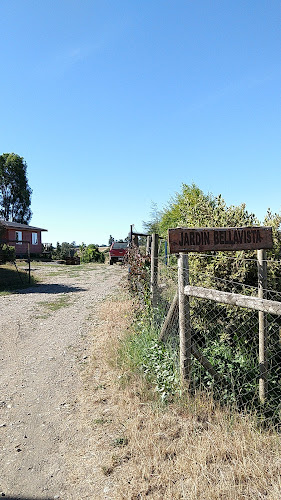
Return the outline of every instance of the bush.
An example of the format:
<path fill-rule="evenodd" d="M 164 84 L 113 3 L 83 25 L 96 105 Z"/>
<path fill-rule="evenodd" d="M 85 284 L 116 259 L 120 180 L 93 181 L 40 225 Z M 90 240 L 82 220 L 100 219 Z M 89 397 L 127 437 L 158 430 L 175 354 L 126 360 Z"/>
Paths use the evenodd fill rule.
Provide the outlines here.
<path fill-rule="evenodd" d="M 139 313 L 131 333 L 121 342 L 118 355 L 118 363 L 125 373 L 128 369 L 132 372 L 140 375 L 145 379 L 155 395 L 163 403 L 170 401 L 176 396 L 180 394 L 180 379 L 177 353 L 169 341 L 165 344 L 158 341 L 159 332 L 157 328 L 153 327 L 145 311 Z"/>
<path fill-rule="evenodd" d="M 60 259 L 64 260 L 68 257 L 73 257 L 75 253 L 75 246 L 76 246 L 75 242 L 70 243 L 66 242 L 62 242 L 62 244 L 61 245 L 58 241 L 55 249 L 53 249 L 52 254 L 52 258 L 62 260 Z"/>
<path fill-rule="evenodd" d="M 85 263 L 96 262 L 104 263 L 105 259 L 105 255 L 101 252 L 99 251 L 98 246 L 94 244 L 91 244 L 87 246 L 83 245 L 80 247 L 81 255 L 81 261 Z"/>

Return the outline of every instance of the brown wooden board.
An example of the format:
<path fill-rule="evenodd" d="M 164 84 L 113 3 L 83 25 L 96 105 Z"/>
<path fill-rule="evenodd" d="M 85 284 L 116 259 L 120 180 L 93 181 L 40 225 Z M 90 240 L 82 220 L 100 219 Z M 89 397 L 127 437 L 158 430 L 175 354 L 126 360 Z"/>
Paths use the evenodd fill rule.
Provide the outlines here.
<path fill-rule="evenodd" d="M 230 228 L 177 228 L 168 230 L 168 236 L 170 253 L 191 252 L 222 251 L 255 250 L 253 249 L 268 249 L 273 247 L 272 232 L 272 227 L 232 227 Z"/>

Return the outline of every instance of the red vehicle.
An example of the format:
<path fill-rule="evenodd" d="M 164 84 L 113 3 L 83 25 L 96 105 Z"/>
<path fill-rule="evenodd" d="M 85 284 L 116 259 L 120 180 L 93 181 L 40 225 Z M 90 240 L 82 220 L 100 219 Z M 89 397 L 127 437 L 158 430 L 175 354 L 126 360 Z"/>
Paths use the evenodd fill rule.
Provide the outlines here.
<path fill-rule="evenodd" d="M 124 258 L 127 253 L 128 249 L 128 244 L 125 242 L 113 242 L 110 248 L 109 253 L 109 264 L 112 265 L 116 262 L 123 262 Z"/>

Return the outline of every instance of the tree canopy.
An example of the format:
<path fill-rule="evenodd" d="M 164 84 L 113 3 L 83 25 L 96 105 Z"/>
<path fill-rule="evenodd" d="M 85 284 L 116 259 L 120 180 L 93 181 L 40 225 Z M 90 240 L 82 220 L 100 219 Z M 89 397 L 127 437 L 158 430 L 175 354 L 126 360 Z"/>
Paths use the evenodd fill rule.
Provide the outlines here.
<path fill-rule="evenodd" d="M 232 205 L 228 206 L 220 194 L 216 197 L 211 194 L 205 194 L 198 186 L 183 184 L 182 190 L 171 199 L 163 210 L 159 211 L 153 206 L 152 220 L 144 224 L 147 232 L 157 232 L 161 237 L 166 238 L 168 229 L 178 227 L 237 227 L 261 225 L 256 216 L 252 213 L 248 212 L 244 203 L 237 206 Z M 197 275 L 197 280 L 200 279 L 202 286 L 209 286 L 214 278 L 237 280 L 242 283 L 256 284 L 256 272 L 255 251 L 247 251 L 247 257 L 254 259 L 250 261 L 245 260 L 245 252 L 216 252 L 209 252 L 209 258 L 204 260 L 199 255 L 191 254 L 190 263 L 191 274 Z M 273 227 L 274 248 L 267 252 L 269 258 L 280 261 L 281 256 L 281 235 L 279 231 L 281 222 L 281 215 L 273 214 L 268 210 L 263 224 Z M 281 285 L 281 271 L 279 271 L 279 264 L 272 264 L 268 272 L 268 282 L 274 288 Z M 236 259 L 229 259 L 230 255 Z"/>
<path fill-rule="evenodd" d="M 27 173 L 27 165 L 23 158 L 14 153 L 5 153 L 0 156 L 0 217 L 7 221 L 22 223 L 26 224 L 30 221 L 32 214 L 30 209 L 31 201 L 31 195 L 32 191 L 28 184 Z"/>
<path fill-rule="evenodd" d="M 227 206 L 221 195 L 216 197 L 210 194 L 205 194 L 199 187 L 194 184 L 191 185 L 183 184 L 181 192 L 176 194 L 169 202 L 162 212 L 158 212 L 154 206 L 153 215 L 153 220 L 145 224 L 146 228 L 151 232 L 152 228 L 162 236 L 166 237 L 168 228 L 181 227 L 220 227 L 249 226 L 257 224 L 257 218 L 253 213 L 249 213 L 246 209 L 246 205 L 242 204 L 239 206 Z"/>

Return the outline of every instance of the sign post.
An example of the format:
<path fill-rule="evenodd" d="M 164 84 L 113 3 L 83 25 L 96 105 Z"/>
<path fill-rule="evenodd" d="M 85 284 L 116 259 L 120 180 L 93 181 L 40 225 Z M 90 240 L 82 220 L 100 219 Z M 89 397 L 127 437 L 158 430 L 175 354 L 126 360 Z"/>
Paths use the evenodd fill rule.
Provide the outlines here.
<path fill-rule="evenodd" d="M 191 367 L 191 355 L 193 348 L 191 341 L 191 333 L 189 303 L 186 299 L 184 292 L 184 288 L 188 283 L 188 252 L 229 251 L 252 250 L 257 250 L 258 270 L 258 297 L 264 300 L 266 292 L 266 249 L 273 248 L 272 227 L 253 227 L 207 228 L 181 228 L 169 229 L 168 234 L 170 253 L 174 253 L 179 254 L 178 269 L 178 287 L 179 315 L 180 349 L 180 360 L 181 380 L 189 379 Z M 266 398 L 267 388 L 267 340 L 266 317 L 264 312 L 259 311 L 259 361 L 260 367 L 259 394 L 260 400 L 263 404 Z"/>
<path fill-rule="evenodd" d="M 184 293 L 184 289 L 189 283 L 188 254 L 180 254 L 178 261 L 178 292 L 179 314 L 179 324 L 180 346 L 180 368 L 181 382 L 190 381 L 191 361 L 191 339 L 190 316 L 189 297 Z"/>
<path fill-rule="evenodd" d="M 233 227 L 231 228 L 181 228 L 169 229 L 169 241 L 170 253 L 191 252 L 224 251 L 255 250 L 272 248 L 273 244 L 272 239 L 272 227 Z"/>
<path fill-rule="evenodd" d="M 267 356 L 267 322 L 265 313 L 259 310 L 259 364 L 260 368 L 259 389 L 259 396 L 261 403 L 265 403 L 267 392 L 267 371 L 268 367 Z M 267 274 L 266 251 L 264 250 L 257 250 L 258 276 L 258 298 L 265 299 L 267 294 L 266 290 L 267 286 Z"/>
<path fill-rule="evenodd" d="M 158 286 L 158 248 L 159 238 L 158 234 L 154 233 L 152 234 L 151 251 L 151 284 L 150 282 L 151 290 L 151 295 L 152 303 L 153 307 L 156 307 L 157 302 Z"/>

